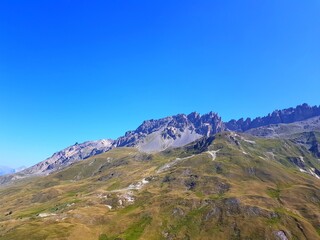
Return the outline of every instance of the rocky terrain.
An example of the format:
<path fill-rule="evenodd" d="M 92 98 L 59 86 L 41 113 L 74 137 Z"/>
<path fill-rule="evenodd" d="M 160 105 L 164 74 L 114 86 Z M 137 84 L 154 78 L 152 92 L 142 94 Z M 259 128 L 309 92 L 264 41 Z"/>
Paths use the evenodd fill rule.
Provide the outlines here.
<path fill-rule="evenodd" d="M 136 147 L 141 150 L 147 152 L 157 152 L 172 147 L 178 147 L 183 146 L 191 142 L 204 136 L 209 136 L 219 132 L 227 131 L 244 132 L 257 136 L 270 137 L 307 131 L 320 130 L 320 106 L 310 106 L 305 103 L 294 108 L 290 108 L 282 110 L 277 110 L 264 117 L 259 117 L 252 120 L 249 118 L 245 119 L 233 120 L 224 123 L 218 114 L 211 112 L 207 114 L 201 115 L 195 112 L 188 115 L 181 114 L 164 118 L 157 120 L 149 120 L 142 123 L 136 130 L 127 132 L 124 136 L 117 139 L 114 144 L 114 147 Z M 280 130 L 281 126 L 289 126 L 286 130 Z M 290 125 L 286 124 L 297 123 Z"/>
<path fill-rule="evenodd" d="M 252 129 L 256 128 L 270 125 L 275 124 L 285 124 L 297 122 L 301 121 L 318 116 L 320 116 L 320 106 L 314 106 L 312 107 L 307 104 L 303 104 L 294 108 L 290 108 L 281 110 L 277 110 L 271 113 L 264 117 L 258 117 L 252 120 L 249 117 L 245 120 L 242 118 L 238 120 L 231 120 L 225 124 L 226 128 L 231 131 L 243 132 Z"/>
<path fill-rule="evenodd" d="M 220 117 L 215 113 L 211 112 L 207 114 L 201 115 L 195 112 L 188 115 L 182 114 L 172 116 L 157 120 L 149 120 L 144 122 L 134 131 L 130 131 L 125 134 L 125 136 L 118 138 L 115 142 L 115 147 L 131 147 L 133 146 L 145 152 L 155 152 L 170 148 L 183 146 L 204 136 L 209 136 L 226 129 Z"/>
<path fill-rule="evenodd" d="M 155 152 L 170 148 L 183 146 L 204 136 L 209 136 L 219 132 L 227 131 L 244 132 L 253 135 L 263 137 L 279 137 L 307 131 L 320 131 L 320 106 L 314 106 L 312 107 L 307 104 L 303 104 L 294 108 L 290 108 L 281 110 L 277 110 L 264 117 L 259 117 L 252 120 L 249 118 L 246 119 L 232 120 L 228 122 L 223 122 L 220 116 L 216 113 L 211 112 L 207 114 L 201 115 L 195 112 L 188 115 L 181 114 L 164 118 L 157 120 L 149 120 L 142 123 L 136 130 L 127 132 L 124 136 L 117 139 L 114 143 L 114 147 L 137 147 L 139 150 L 147 152 Z"/>
<path fill-rule="evenodd" d="M 100 154 L 107 151 L 111 148 L 113 141 L 108 139 L 104 139 L 102 140 L 93 141 L 89 141 L 79 144 L 77 143 L 67 148 L 53 154 L 52 156 L 30 168 L 24 170 L 20 174 L 35 174 L 48 173 L 52 171 L 61 169 L 81 159 L 85 159 L 95 155 Z"/>
<path fill-rule="evenodd" d="M 232 120 L 228 122 L 223 122 L 220 116 L 216 113 L 211 112 L 207 114 L 201 115 L 195 112 L 188 115 L 182 114 L 171 116 L 156 120 L 148 120 L 143 122 L 136 130 L 126 132 L 125 135 L 115 140 L 106 140 L 90 141 L 80 144 L 76 144 L 56 153 L 51 157 L 17 174 L 8 176 L 0 177 L 0 184 L 4 184 L 13 180 L 38 174 L 48 174 L 55 171 L 60 170 L 73 163 L 110 150 L 117 147 L 135 147 L 141 151 L 149 153 L 162 151 L 166 149 L 181 147 L 205 136 L 210 136 L 225 131 L 244 132 L 251 135 L 270 138 L 285 138 L 295 133 L 299 133 L 311 131 L 320 131 L 320 106 L 310 106 L 305 103 L 294 108 L 290 108 L 281 110 L 277 110 L 264 117 L 259 117 L 252 120 L 249 118 L 246 119 Z M 314 147 L 317 152 L 318 147 Z"/>

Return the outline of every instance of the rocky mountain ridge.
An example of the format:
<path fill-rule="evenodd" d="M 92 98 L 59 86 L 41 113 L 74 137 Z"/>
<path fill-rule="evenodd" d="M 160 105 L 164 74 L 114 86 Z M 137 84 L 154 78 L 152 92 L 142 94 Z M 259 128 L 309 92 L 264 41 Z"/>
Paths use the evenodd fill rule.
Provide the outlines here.
<path fill-rule="evenodd" d="M 238 120 L 231 120 L 225 124 L 227 130 L 234 131 L 243 132 L 251 129 L 269 125 L 274 124 L 279 124 L 284 123 L 286 124 L 305 120 L 313 117 L 320 116 L 320 106 L 310 106 L 305 103 L 294 108 L 289 108 L 281 110 L 276 110 L 266 116 L 262 117 L 258 117 L 252 120 L 249 117 L 245 120 L 242 118 Z"/>
<path fill-rule="evenodd" d="M 52 156 L 44 160 L 35 165 L 25 169 L 16 173 L 13 171 L 11 175 L 7 175 L 0 177 L 0 184 L 2 184 L 15 180 L 23 178 L 27 176 L 37 175 L 48 174 L 55 171 L 60 170 L 80 160 L 86 159 L 90 157 L 107 151 L 111 149 L 113 141 L 108 139 L 104 139 L 100 140 L 94 141 L 89 141 L 79 144 L 77 143 L 62 150 L 53 154 Z"/>
<path fill-rule="evenodd" d="M 227 122 L 223 122 L 220 116 L 216 113 L 211 112 L 207 114 L 201 115 L 197 112 L 193 112 L 188 115 L 184 114 L 180 114 L 156 120 L 152 120 L 144 121 L 136 130 L 127 132 L 124 136 L 117 139 L 114 143 L 114 147 L 136 147 L 141 150 L 147 152 L 154 152 L 163 150 L 172 147 L 180 147 L 204 136 L 209 136 L 224 131 L 247 132 L 253 135 L 256 135 L 254 131 L 248 132 L 250 130 L 276 124 L 288 124 L 300 121 L 301 126 L 300 131 L 309 123 L 302 122 L 315 117 L 320 116 L 320 106 L 314 106 L 312 107 L 307 104 L 302 104 L 294 108 L 290 108 L 281 110 L 277 110 L 263 117 L 258 117 L 253 119 L 249 118 L 245 120 L 242 118 L 238 120 L 231 120 Z M 311 130 L 317 129 L 320 124 L 316 121 Z M 263 134 L 257 133 L 257 137 Z"/>
<path fill-rule="evenodd" d="M 288 127 L 284 133 L 291 133 L 291 129 L 297 129 L 289 124 L 299 121 L 298 128 L 298 132 L 307 131 L 309 125 L 309 130 L 320 130 L 320 121 L 315 117 L 320 117 L 320 106 L 314 106 L 312 107 L 307 104 L 303 104 L 296 107 L 274 111 L 266 116 L 253 119 L 247 118 L 248 119 L 231 120 L 228 122 L 223 122 L 220 116 L 216 113 L 212 112 L 202 115 L 196 112 L 188 114 L 180 114 L 163 118 L 156 120 L 153 119 L 145 121 L 135 130 L 126 132 L 125 135 L 115 140 L 106 140 L 90 141 L 80 144 L 76 144 L 54 154 L 47 159 L 31 167 L 26 169 L 20 173 L 0 178 L 0 183 L 8 182 L 13 179 L 36 174 L 47 174 L 64 168 L 73 163 L 110 150 L 119 147 L 135 147 L 144 152 L 158 152 L 166 149 L 184 146 L 204 136 L 210 136 L 220 132 L 226 131 L 245 132 L 252 135 L 262 137 L 266 137 L 283 136 L 278 132 L 283 131 L 283 126 Z M 314 151 L 318 151 L 318 145 L 314 144 Z M 309 119 L 313 119 L 311 124 Z"/>
<path fill-rule="evenodd" d="M 113 141 L 108 139 L 103 139 L 101 140 L 93 141 L 89 141 L 79 144 L 77 143 L 71 146 L 53 154 L 52 156 L 30 168 L 26 169 L 20 173 L 24 174 L 36 174 L 44 172 L 49 172 L 63 168 L 81 159 L 85 159 L 92 156 L 105 152 L 111 148 Z"/>
<path fill-rule="evenodd" d="M 198 113 L 194 112 L 188 115 L 180 114 L 156 120 L 151 120 L 145 121 L 134 131 L 127 132 L 124 136 L 117 139 L 114 144 L 115 147 L 136 147 L 142 151 L 151 152 L 161 151 L 170 147 L 178 147 L 183 146 L 204 136 L 209 136 L 224 131 L 225 127 L 223 122 L 218 114 L 211 112 L 207 114 L 201 115 Z"/>

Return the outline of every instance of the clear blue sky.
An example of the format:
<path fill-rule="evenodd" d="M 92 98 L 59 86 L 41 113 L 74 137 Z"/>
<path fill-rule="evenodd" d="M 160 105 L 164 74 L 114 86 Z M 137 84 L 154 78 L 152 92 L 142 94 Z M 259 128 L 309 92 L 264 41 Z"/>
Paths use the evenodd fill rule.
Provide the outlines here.
<path fill-rule="evenodd" d="M 225 121 L 233 118 L 262 116 L 273 110 L 293 106 L 305 102 L 314 105 L 320 105 L 320 0 L 303 1 L 299 0 L 238 1 L 218 0 L 203 1 L 145 0 L 120 1 L 42 0 L 0 0 L 0 165 L 18 166 L 34 164 L 48 157 L 54 152 L 77 142 L 105 138 L 116 138 L 128 130 L 135 129 L 143 120 L 194 111 L 205 113 L 212 110 L 219 113 Z"/>

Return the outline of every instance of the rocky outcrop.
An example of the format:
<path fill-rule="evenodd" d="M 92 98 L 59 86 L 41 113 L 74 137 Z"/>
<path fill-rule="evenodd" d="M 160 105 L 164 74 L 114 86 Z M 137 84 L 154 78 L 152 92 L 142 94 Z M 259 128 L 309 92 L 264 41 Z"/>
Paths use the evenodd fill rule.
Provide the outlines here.
<path fill-rule="evenodd" d="M 278 231 L 274 232 L 274 233 L 277 240 L 288 240 L 288 239 L 284 231 Z"/>
<path fill-rule="evenodd" d="M 245 120 L 242 118 L 238 120 L 231 120 L 225 124 L 228 129 L 232 131 L 237 131 L 241 132 L 256 128 L 273 124 L 287 123 L 291 123 L 305 120 L 310 118 L 315 117 L 320 115 L 320 106 L 314 106 L 312 107 L 307 104 L 303 104 L 298 106 L 295 108 L 290 108 L 281 110 L 277 110 L 271 113 L 264 117 L 258 117 L 252 120 L 249 117 Z"/>
<path fill-rule="evenodd" d="M 291 138 L 292 141 L 303 146 L 311 152 L 316 158 L 320 158 L 320 133 L 311 131 L 312 132 L 305 132 L 300 134 L 296 136 Z"/>

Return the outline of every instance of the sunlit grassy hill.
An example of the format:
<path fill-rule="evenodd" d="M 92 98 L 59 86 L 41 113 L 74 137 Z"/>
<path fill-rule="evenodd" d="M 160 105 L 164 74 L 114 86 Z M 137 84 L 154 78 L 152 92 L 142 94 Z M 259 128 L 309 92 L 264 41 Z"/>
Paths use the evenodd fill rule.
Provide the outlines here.
<path fill-rule="evenodd" d="M 25 239 L 82 239 L 86 240 L 119 239 L 294 239 L 320 239 L 320 182 L 317 171 L 320 167 L 319 160 L 309 149 L 295 140 L 263 139 L 241 134 L 226 132 L 208 138 L 204 138 L 184 147 L 153 154 L 140 153 L 136 148 L 118 148 L 74 164 L 63 170 L 47 176 L 28 178 L 0 188 L 0 239 L 12 240 Z"/>

